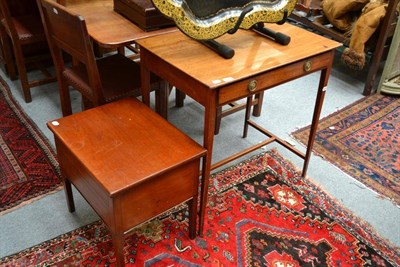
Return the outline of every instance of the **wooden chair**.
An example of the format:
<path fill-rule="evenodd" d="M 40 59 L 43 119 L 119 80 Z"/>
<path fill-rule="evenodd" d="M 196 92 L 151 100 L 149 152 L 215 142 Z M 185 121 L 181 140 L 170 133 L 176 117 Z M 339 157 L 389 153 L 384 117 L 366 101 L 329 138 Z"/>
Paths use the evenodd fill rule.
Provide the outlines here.
<path fill-rule="evenodd" d="M 129 96 L 140 96 L 140 68 L 139 64 L 118 53 L 96 59 L 94 53 L 92 43 L 89 36 L 84 18 L 78 15 L 70 13 L 65 7 L 53 1 L 38 0 L 39 9 L 41 14 L 56 69 L 60 94 L 61 105 L 63 116 L 72 114 L 69 86 L 73 87 L 81 93 L 83 106 L 84 109 L 99 106 L 106 103 Z M 76 63 L 71 66 L 66 65 L 63 59 L 63 52 L 70 54 Z M 158 89 L 162 83 L 157 77 L 152 77 L 152 89 Z M 161 98 L 166 102 L 165 93 Z M 160 93 L 161 89 L 155 92 Z"/>
<path fill-rule="evenodd" d="M 376 81 L 380 68 L 381 62 L 385 60 L 398 19 L 398 15 L 396 10 L 399 0 L 390 0 L 388 3 L 387 11 L 384 18 L 381 22 L 379 28 L 373 36 L 372 36 L 367 44 L 366 51 L 370 55 L 367 77 L 363 91 L 363 95 L 367 96 L 375 91 Z M 333 27 L 326 18 L 318 7 L 320 4 L 321 0 L 304 1 L 299 1 L 294 12 L 291 14 L 290 19 L 307 27 L 319 33 L 329 37 L 348 46 L 350 41 L 350 37 Z M 305 2 L 307 6 L 302 3 Z"/>
<path fill-rule="evenodd" d="M 2 48 L 8 50 L 7 35 L 12 45 L 16 64 L 21 85 L 23 92 L 24 98 L 27 103 L 32 101 L 30 89 L 34 87 L 55 81 L 57 78 L 51 75 L 43 63 L 51 58 L 47 46 L 46 38 L 36 4 L 35 0 L 0 0 L 1 22 L 3 29 L 3 39 Z M 41 70 L 45 78 L 29 80 L 27 73 L 28 65 L 33 62 L 39 70 Z M 6 66 L 11 79 L 15 79 L 14 60 L 8 51 L 4 51 Z"/>

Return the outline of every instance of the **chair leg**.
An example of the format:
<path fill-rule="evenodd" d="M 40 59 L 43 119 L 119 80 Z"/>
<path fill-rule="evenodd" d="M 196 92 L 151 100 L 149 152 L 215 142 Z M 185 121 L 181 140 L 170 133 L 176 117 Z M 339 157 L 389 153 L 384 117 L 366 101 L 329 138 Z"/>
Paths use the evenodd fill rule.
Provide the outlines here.
<path fill-rule="evenodd" d="M 4 55 L 4 59 L 7 73 L 10 79 L 11 80 L 15 80 L 17 79 L 17 75 L 15 66 L 13 56 L 11 41 L 8 35 L 4 32 L 2 31 L 5 31 L 1 26 L 0 32 L 1 30 L 1 36 L 2 42 L 1 42 Z"/>
<path fill-rule="evenodd" d="M 368 64 L 369 64 L 369 70 L 367 76 L 367 77 L 364 88 L 362 93 L 364 96 L 368 96 L 372 94 L 374 89 L 375 84 L 378 70 L 379 70 L 379 66 L 381 59 L 382 58 L 376 58 L 378 57 L 374 54 L 370 60 Z"/>
<path fill-rule="evenodd" d="M 259 117 L 261 115 L 262 105 L 264 95 L 263 91 L 255 95 L 254 99 L 254 101 L 252 96 L 249 101 L 248 99 L 246 103 L 246 109 L 248 104 L 249 106 L 250 104 L 249 110 L 245 112 L 249 112 L 249 117 L 250 115 L 251 107 L 254 106 L 253 109 L 253 116 Z M 214 134 L 217 135 L 219 132 L 220 127 L 222 118 L 223 116 L 222 107 L 218 107 L 216 111 L 216 115 L 215 130 Z M 233 108 L 235 108 L 242 105 L 240 105 L 231 103 Z M 239 108 L 235 110 L 238 111 L 242 109 L 243 108 Z M 236 111 L 231 112 L 232 113 Z"/>
<path fill-rule="evenodd" d="M 255 95 L 255 100 L 256 98 L 257 102 L 254 106 L 253 111 L 253 116 L 259 117 L 261 115 L 263 98 L 264 97 L 264 93 L 263 91 Z M 219 134 L 220 127 L 222 118 L 222 107 L 217 107 L 216 114 L 215 129 L 214 133 L 215 135 Z M 176 107 L 182 107 L 183 105 L 184 99 L 186 95 L 182 92 L 177 89 L 176 90 Z M 251 105 L 250 106 L 249 111 L 251 108 L 253 100 L 253 99 L 251 96 L 250 100 L 247 100 L 247 104 Z M 250 115 L 250 111 L 249 112 L 249 117 Z"/>
<path fill-rule="evenodd" d="M 19 75 L 19 77 L 21 84 L 25 101 L 27 103 L 31 102 L 32 100 L 28 78 L 22 48 L 20 45 L 15 45 L 15 43 L 13 43 L 15 57 Z"/>
<path fill-rule="evenodd" d="M 253 116 L 258 117 L 261 115 L 263 99 L 264 95 L 264 91 L 261 92 L 255 95 L 255 99 L 257 100 L 257 104 L 253 106 Z"/>
<path fill-rule="evenodd" d="M 100 58 L 103 57 L 104 53 L 102 48 L 98 43 L 94 42 L 93 43 L 93 50 L 95 54 L 95 56 Z"/>
<path fill-rule="evenodd" d="M 176 98 L 175 102 L 175 106 L 178 107 L 183 107 L 184 103 L 184 100 L 186 96 L 186 94 L 181 91 L 180 90 L 176 88 L 175 91 L 176 89 L 175 95 L 176 93 L 175 100 Z"/>
<path fill-rule="evenodd" d="M 59 90 L 60 100 L 63 117 L 67 116 L 72 114 L 71 100 L 70 97 L 69 88 L 67 84 L 61 81 L 58 82 Z"/>
<path fill-rule="evenodd" d="M 98 103 L 97 105 L 92 102 L 86 98 L 82 96 L 82 100 L 81 102 L 82 108 L 81 106 L 82 110 L 83 111 L 88 110 L 95 107 L 96 106 L 98 106 Z"/>

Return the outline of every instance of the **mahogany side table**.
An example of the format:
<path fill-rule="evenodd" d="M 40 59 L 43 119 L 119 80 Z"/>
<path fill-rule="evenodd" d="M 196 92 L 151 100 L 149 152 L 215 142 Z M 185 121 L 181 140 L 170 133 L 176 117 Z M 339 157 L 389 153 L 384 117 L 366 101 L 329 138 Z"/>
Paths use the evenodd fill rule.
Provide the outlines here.
<path fill-rule="evenodd" d="M 71 184 L 73 184 L 110 229 L 116 254 L 118 266 L 124 266 L 124 233 L 136 226 L 172 208 L 181 203 L 188 201 L 189 213 L 189 237 L 193 239 L 196 235 L 196 223 L 199 182 L 200 159 L 206 154 L 206 150 L 135 98 L 131 98 L 118 101 L 68 116 L 51 122 L 47 124 L 54 135 L 69 211 L 73 212 L 75 208 L 73 200 Z"/>
<path fill-rule="evenodd" d="M 179 32 L 174 32 L 142 39 L 137 41 L 141 48 L 140 57 L 141 63 L 142 97 L 144 103 L 149 104 L 149 86 L 150 72 L 156 74 L 164 80 L 174 85 L 204 107 L 204 128 L 203 145 L 208 151 L 206 158 L 201 164 L 206 176 L 202 185 L 199 230 L 202 235 L 205 210 L 207 202 L 209 177 L 212 170 L 272 142 L 276 141 L 304 159 L 302 176 L 305 177 L 311 153 L 320 114 L 334 57 L 334 50 L 342 44 L 292 25 L 286 23 L 282 25 L 267 24 L 272 30 L 283 33 L 291 37 L 290 45 L 283 46 L 252 31 L 238 30 L 234 35 L 226 34 L 217 40 L 235 50 L 235 56 L 227 61 L 203 45 Z M 251 96 L 298 78 L 308 75 L 320 70 L 320 81 L 318 87 L 307 150 L 305 154 L 291 146 L 273 134 L 260 128 L 246 118 L 246 124 L 256 128 L 270 137 L 262 142 L 219 162 L 212 165 L 212 157 L 216 116 L 215 112 L 216 108 L 231 102 Z M 299 88 L 299 90 L 311 90 L 308 88 Z"/>

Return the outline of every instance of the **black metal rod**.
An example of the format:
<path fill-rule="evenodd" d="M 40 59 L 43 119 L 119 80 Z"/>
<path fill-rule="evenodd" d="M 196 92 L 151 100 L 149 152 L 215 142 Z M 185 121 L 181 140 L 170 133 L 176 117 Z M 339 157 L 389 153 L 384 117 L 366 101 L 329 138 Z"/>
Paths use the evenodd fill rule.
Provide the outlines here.
<path fill-rule="evenodd" d="M 256 32 L 273 40 L 280 44 L 284 45 L 288 45 L 289 44 L 291 40 L 290 36 L 284 34 L 280 32 L 277 32 L 265 27 L 263 23 L 256 23 L 251 29 Z"/>
<path fill-rule="evenodd" d="M 214 51 L 226 59 L 229 59 L 233 57 L 235 53 L 235 51 L 231 48 L 216 41 L 212 39 L 208 40 L 200 40 L 200 44 L 201 43 Z"/>

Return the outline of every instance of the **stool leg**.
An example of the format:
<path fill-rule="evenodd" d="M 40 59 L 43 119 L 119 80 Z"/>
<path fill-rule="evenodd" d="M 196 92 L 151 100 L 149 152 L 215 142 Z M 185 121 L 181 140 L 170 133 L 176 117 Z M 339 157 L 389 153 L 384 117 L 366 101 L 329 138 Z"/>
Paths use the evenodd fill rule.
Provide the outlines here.
<path fill-rule="evenodd" d="M 125 266 L 125 262 L 123 249 L 124 245 L 124 237 L 123 233 L 112 233 L 112 238 L 115 251 L 116 255 L 116 259 L 117 261 L 116 263 L 118 267 L 122 267 Z"/>
<path fill-rule="evenodd" d="M 189 217 L 189 238 L 192 239 L 196 238 L 197 234 L 196 224 L 197 220 L 197 214 L 198 198 L 198 194 L 188 201 Z"/>
<path fill-rule="evenodd" d="M 72 190 L 71 183 L 68 179 L 64 177 L 63 180 L 65 192 L 67 203 L 68 208 L 69 212 L 73 212 L 75 211 L 75 207 L 74 203 Z"/>
<path fill-rule="evenodd" d="M 252 105 L 252 96 L 248 96 L 250 97 L 247 97 L 246 105 L 245 118 L 243 134 L 243 138 L 245 138 L 247 137 L 248 129 L 248 121 L 250 118 L 251 109 Z"/>

